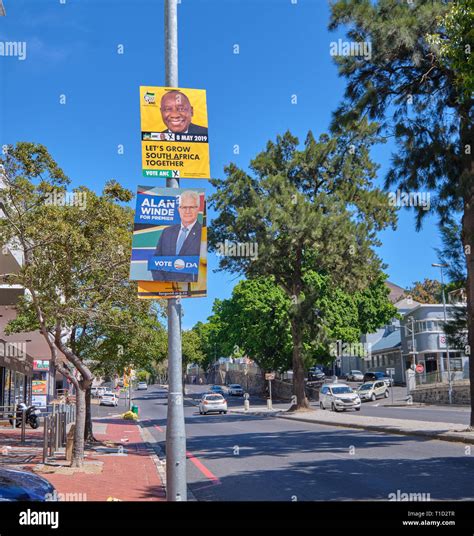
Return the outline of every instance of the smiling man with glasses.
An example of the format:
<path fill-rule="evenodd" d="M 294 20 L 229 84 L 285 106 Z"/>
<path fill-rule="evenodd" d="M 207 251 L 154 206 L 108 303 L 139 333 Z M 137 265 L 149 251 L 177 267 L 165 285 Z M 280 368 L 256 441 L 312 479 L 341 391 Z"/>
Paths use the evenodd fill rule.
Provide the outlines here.
<path fill-rule="evenodd" d="M 170 226 L 163 230 L 153 256 L 200 256 L 202 225 L 197 220 L 199 212 L 200 201 L 198 192 L 187 190 L 181 194 L 180 204 L 178 208 L 181 220 L 180 224 Z M 197 274 L 183 274 L 154 270 L 152 272 L 153 280 L 158 281 L 172 281 L 193 282 L 197 282 Z"/>

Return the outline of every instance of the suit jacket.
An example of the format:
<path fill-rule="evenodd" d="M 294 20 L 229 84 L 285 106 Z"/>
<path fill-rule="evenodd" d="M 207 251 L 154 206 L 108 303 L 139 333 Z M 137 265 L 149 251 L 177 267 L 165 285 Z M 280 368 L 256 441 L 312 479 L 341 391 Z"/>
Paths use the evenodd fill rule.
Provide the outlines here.
<path fill-rule="evenodd" d="M 153 256 L 176 256 L 176 245 L 179 233 L 181 228 L 181 224 L 177 224 L 164 229 L 161 235 Z M 200 256 L 202 226 L 197 220 L 192 229 L 186 238 L 182 245 L 179 255 L 186 256 Z M 172 272 L 160 271 L 151 271 L 152 275 L 154 281 L 171 281 L 196 282 L 199 274 L 184 274 Z"/>
<path fill-rule="evenodd" d="M 187 134 L 194 135 L 208 135 L 208 129 L 207 127 L 203 127 L 192 123 L 190 123 Z M 162 133 L 172 133 L 172 131 L 168 129 L 167 129 Z M 177 134 L 185 134 L 183 133 L 174 133 Z"/>

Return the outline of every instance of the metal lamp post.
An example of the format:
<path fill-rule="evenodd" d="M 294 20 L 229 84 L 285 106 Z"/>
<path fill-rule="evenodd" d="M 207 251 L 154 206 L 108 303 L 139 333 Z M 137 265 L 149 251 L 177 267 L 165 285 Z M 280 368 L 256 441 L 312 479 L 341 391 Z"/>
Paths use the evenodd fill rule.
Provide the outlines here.
<path fill-rule="evenodd" d="M 444 332 L 446 344 L 447 367 L 448 375 L 448 394 L 449 404 L 452 404 L 452 385 L 451 376 L 450 357 L 450 353 L 448 340 L 445 328 L 447 321 L 446 301 L 445 296 L 445 289 L 443 273 L 443 269 L 449 266 L 446 264 L 436 263 L 432 263 L 432 267 L 439 267 L 440 269 L 441 280 L 442 290 L 443 310 L 444 322 Z M 444 366 L 443 359 L 442 356 L 440 360 L 441 366 L 441 372 L 444 372 Z"/>

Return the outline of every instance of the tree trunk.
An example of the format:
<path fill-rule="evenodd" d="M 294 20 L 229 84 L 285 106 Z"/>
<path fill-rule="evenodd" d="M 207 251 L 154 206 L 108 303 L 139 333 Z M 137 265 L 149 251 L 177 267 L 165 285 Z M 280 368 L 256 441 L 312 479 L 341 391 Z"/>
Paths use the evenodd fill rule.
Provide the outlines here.
<path fill-rule="evenodd" d="M 297 316 L 291 320 L 293 348 L 293 357 L 292 361 L 293 375 L 293 394 L 296 399 L 290 408 L 290 411 L 304 410 L 309 408 L 309 403 L 305 393 L 304 364 L 302 354 L 302 328 Z"/>
<path fill-rule="evenodd" d="M 474 428 L 474 360 L 473 356 L 474 344 L 474 194 L 465 202 L 463 220 L 463 243 L 465 248 L 467 269 L 467 281 L 466 285 L 467 301 L 467 317 L 468 339 L 469 360 L 470 395 L 471 405 L 471 411 L 470 426 Z"/>
<path fill-rule="evenodd" d="M 91 386 L 89 386 L 85 392 L 85 430 L 84 437 L 85 441 L 97 441 L 93 434 L 93 426 L 91 412 Z"/>
<path fill-rule="evenodd" d="M 81 384 L 76 390 L 76 421 L 71 467 L 82 467 L 84 459 L 84 447 L 85 443 L 84 439 L 85 433 L 85 418 L 86 414 L 85 391 Z"/>

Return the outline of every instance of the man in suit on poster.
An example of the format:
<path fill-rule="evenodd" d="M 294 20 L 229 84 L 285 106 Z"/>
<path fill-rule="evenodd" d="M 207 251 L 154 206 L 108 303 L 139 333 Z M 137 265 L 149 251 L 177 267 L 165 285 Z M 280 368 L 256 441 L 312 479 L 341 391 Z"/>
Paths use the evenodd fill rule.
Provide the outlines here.
<path fill-rule="evenodd" d="M 173 90 L 164 94 L 161 100 L 161 109 L 162 119 L 168 129 L 164 133 L 186 134 L 195 135 L 208 135 L 208 128 L 191 123 L 194 111 L 188 98 L 185 94 L 177 90 Z"/>
<path fill-rule="evenodd" d="M 170 226 L 163 230 L 153 256 L 200 256 L 202 226 L 197 220 L 199 212 L 199 195 L 196 191 L 187 190 L 182 193 L 179 211 L 181 222 L 180 224 Z M 152 276 L 154 281 L 166 281 L 197 282 L 198 274 L 183 274 L 171 272 L 152 270 Z"/>

